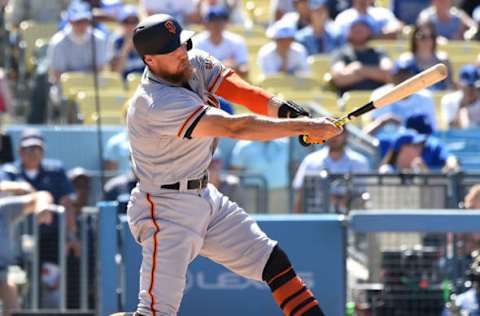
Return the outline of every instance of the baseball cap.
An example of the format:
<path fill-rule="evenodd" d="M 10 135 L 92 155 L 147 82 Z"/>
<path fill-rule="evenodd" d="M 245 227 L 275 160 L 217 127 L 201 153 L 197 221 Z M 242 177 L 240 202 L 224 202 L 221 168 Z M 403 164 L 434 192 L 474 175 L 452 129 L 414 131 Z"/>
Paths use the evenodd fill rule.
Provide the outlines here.
<path fill-rule="evenodd" d="M 400 59 L 396 60 L 391 70 L 391 75 L 396 75 L 400 73 L 407 73 L 416 74 L 420 72 L 420 70 L 415 63 L 413 59 Z"/>
<path fill-rule="evenodd" d="M 479 68 L 472 64 L 467 64 L 469 65 L 465 65 L 460 69 L 459 74 L 459 82 L 460 84 L 465 86 L 480 87 L 480 73 Z"/>
<path fill-rule="evenodd" d="M 167 54 L 172 52 L 185 43 L 187 44 L 187 50 L 192 48 L 192 43 L 191 38 L 194 34 L 194 31 L 185 30 L 184 31 L 180 24 L 171 16 L 166 14 L 156 14 L 146 18 L 136 26 L 133 37 L 134 46 L 140 56 L 143 56 L 147 54 Z"/>
<path fill-rule="evenodd" d="M 139 16 L 138 9 L 133 5 L 124 5 L 120 11 L 118 17 L 118 21 L 122 22 L 126 20 L 131 17 L 135 17 L 138 18 Z"/>
<path fill-rule="evenodd" d="M 67 173 L 67 177 L 71 180 L 78 179 L 76 178 L 83 177 L 89 178 L 93 175 L 89 171 L 82 167 L 76 167 L 72 169 L 70 169 Z"/>
<path fill-rule="evenodd" d="M 21 136 L 20 143 L 20 148 L 32 147 L 35 146 L 44 147 L 44 139 L 41 133 L 38 129 L 30 128 L 24 131 Z"/>
<path fill-rule="evenodd" d="M 397 151 L 401 150 L 400 149 L 403 145 L 412 144 L 420 144 L 426 141 L 426 136 L 422 134 L 417 133 L 415 130 L 411 129 L 405 129 L 404 131 L 400 132 L 400 133 L 395 140 L 393 146 L 393 150 Z"/>
<path fill-rule="evenodd" d="M 92 14 L 90 8 L 90 7 L 87 3 L 83 2 L 78 2 L 74 1 L 69 7 L 67 11 L 67 17 L 68 21 L 72 22 L 76 22 L 82 20 L 91 20 L 92 18 Z"/>
<path fill-rule="evenodd" d="M 210 22 L 216 20 L 228 20 L 229 18 L 229 11 L 223 6 L 211 6 L 206 13 L 204 19 L 208 22 Z"/>
<path fill-rule="evenodd" d="M 296 31 L 293 25 L 285 20 L 286 21 L 280 20 L 279 20 L 269 27 L 266 32 L 267 37 L 273 39 L 294 38 L 296 33 Z"/>
<path fill-rule="evenodd" d="M 315 10 L 320 8 L 321 7 L 326 5 L 327 4 L 327 0 L 309 0 L 309 6 L 310 10 Z"/>
<path fill-rule="evenodd" d="M 408 129 L 412 129 L 416 131 L 421 134 L 429 135 L 433 133 L 433 128 L 431 123 L 427 115 L 423 113 L 419 113 L 417 114 L 413 114 L 409 116 L 406 120 L 406 128 Z"/>

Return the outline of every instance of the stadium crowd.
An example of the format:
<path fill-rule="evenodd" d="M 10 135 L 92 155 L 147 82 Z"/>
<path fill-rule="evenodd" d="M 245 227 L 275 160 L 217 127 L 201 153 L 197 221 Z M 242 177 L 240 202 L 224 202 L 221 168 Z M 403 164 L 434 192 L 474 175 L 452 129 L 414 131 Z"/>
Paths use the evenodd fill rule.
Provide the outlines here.
<path fill-rule="evenodd" d="M 139 82 L 144 69 L 144 63 L 133 47 L 132 37 L 135 26 L 143 17 L 158 13 L 170 14 L 196 33 L 193 42 L 194 48 L 204 50 L 249 81 L 305 105 L 311 112 L 337 115 L 380 95 L 393 86 L 438 63 L 444 63 L 450 71 L 447 79 L 387 107 L 374 111 L 325 145 L 301 147 L 295 139 L 283 139 L 267 142 L 220 140 L 210 168 L 210 180 L 249 211 L 273 213 L 304 212 L 304 179 L 309 174 L 319 174 L 324 171 L 334 174 L 376 173 L 383 174 L 411 173 L 415 174 L 469 172 L 480 171 L 480 157 L 474 164 L 464 164 L 462 154 L 475 152 L 476 148 L 456 152 L 444 135 L 452 131 L 475 131 L 480 125 L 480 0 L 426 0 L 254 0 L 1 0 L 0 35 L 3 45 L 0 54 L 0 110 L 3 129 L 0 157 L 0 241 L 7 247 L 0 250 L 0 295 L 6 316 L 20 304 L 18 290 L 7 278 L 8 266 L 18 263 L 19 253 L 12 226 L 28 231 L 28 225 L 18 225 L 23 221 L 32 221 L 32 216 L 40 216 L 40 260 L 42 265 L 41 308 L 56 308 L 59 303 L 58 251 L 58 223 L 54 205 L 62 206 L 66 209 L 67 247 L 70 280 L 78 279 L 78 263 L 80 252 L 78 221 L 82 208 L 102 200 L 118 201 L 123 207 L 136 181 L 130 166 L 127 133 L 122 130 L 106 142 L 102 159 L 106 178 L 102 196 L 92 199 L 92 182 L 98 181 L 97 170 L 85 170 L 83 165 L 68 171 L 64 169 L 65 161 L 45 159 L 48 141 L 40 131 L 46 125 L 95 124 L 97 115 L 95 107 L 96 92 L 102 108 L 102 122 L 123 126 L 124 108 Z M 346 201 L 352 192 L 341 184 L 332 191 L 332 210 L 345 212 L 352 207 Z M 17 143 L 13 143 L 8 131 L 11 124 L 28 126 Z M 68 288 L 68 307 L 78 307 L 78 288 Z M 230 113 L 242 113 L 244 109 L 219 98 L 222 109 Z M 374 154 L 358 141 L 368 139 Z"/>

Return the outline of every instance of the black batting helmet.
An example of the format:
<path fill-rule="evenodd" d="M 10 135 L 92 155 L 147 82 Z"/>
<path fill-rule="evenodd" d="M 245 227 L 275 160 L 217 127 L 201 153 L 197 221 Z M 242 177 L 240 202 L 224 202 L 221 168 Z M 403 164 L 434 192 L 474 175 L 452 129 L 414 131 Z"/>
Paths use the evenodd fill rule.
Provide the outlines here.
<path fill-rule="evenodd" d="M 192 42 L 191 38 L 194 34 L 194 31 L 183 30 L 179 23 L 171 16 L 166 14 L 157 14 L 148 17 L 139 23 L 134 30 L 133 41 L 135 48 L 140 56 L 148 54 L 154 55 L 159 54 L 167 54 L 174 51 L 183 44 L 187 44 L 187 50 L 192 49 Z"/>

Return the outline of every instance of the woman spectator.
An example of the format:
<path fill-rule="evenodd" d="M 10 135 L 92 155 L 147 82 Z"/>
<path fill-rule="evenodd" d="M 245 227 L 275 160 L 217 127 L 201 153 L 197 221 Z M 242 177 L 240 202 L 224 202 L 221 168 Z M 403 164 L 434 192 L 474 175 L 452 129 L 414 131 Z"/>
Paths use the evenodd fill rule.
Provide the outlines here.
<path fill-rule="evenodd" d="M 431 90 L 444 90 L 451 89 L 453 85 L 451 74 L 451 68 L 447 53 L 437 51 L 437 34 L 434 25 L 431 23 L 425 23 L 423 24 L 417 25 L 412 33 L 410 44 L 410 52 L 404 53 L 399 57 L 402 61 L 413 64 L 418 70 L 420 72 L 438 63 L 443 63 L 449 68 L 449 74 L 448 78 L 430 87 Z"/>
<path fill-rule="evenodd" d="M 429 22 L 433 24 L 438 35 L 453 40 L 458 40 L 469 39 L 476 33 L 477 25 L 473 19 L 469 17 L 467 13 L 453 5 L 453 0 L 432 0 L 432 5 L 428 8 L 419 13 L 418 24 Z"/>

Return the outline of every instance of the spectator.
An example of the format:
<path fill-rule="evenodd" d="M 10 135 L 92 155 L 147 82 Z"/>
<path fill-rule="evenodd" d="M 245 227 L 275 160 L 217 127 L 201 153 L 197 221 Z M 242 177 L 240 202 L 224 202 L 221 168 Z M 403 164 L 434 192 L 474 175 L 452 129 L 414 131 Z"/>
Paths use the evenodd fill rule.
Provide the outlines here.
<path fill-rule="evenodd" d="M 432 23 L 438 35 L 448 39 L 455 40 L 471 39 L 477 30 L 477 23 L 462 10 L 454 6 L 453 0 L 432 0 L 432 5 L 428 8 L 424 9 L 419 15 L 417 24 Z"/>
<path fill-rule="evenodd" d="M 414 64 L 418 73 L 438 63 L 442 63 L 446 65 L 448 69 L 449 76 L 444 80 L 433 85 L 428 89 L 435 90 L 444 90 L 452 88 L 453 84 L 451 73 L 451 66 L 448 57 L 445 53 L 437 51 L 437 35 L 434 26 L 430 23 L 417 25 L 412 33 L 410 41 L 410 51 L 403 54 L 398 58 L 406 62 L 410 62 Z"/>
<path fill-rule="evenodd" d="M 265 211 L 269 213 L 285 213 L 289 211 L 288 192 L 288 139 L 283 138 L 265 142 L 249 141 L 238 141 L 235 146 L 232 154 L 231 169 L 235 171 L 241 171 L 245 174 L 259 176 L 263 177 L 266 181 L 268 192 L 268 210 L 259 210 L 253 205 L 245 205 L 245 209 L 256 209 L 256 211 Z M 246 204 L 255 202 L 249 191 L 245 190 L 246 197 L 245 200 Z M 248 179 L 244 182 L 248 185 L 258 185 L 259 181 Z"/>
<path fill-rule="evenodd" d="M 454 128 L 466 128 L 478 125 L 480 124 L 480 71 L 478 67 L 474 65 L 465 65 L 460 69 L 459 78 L 459 90 L 445 95 L 442 99 L 442 110 L 449 127 Z"/>
<path fill-rule="evenodd" d="M 280 73 L 293 74 L 309 73 L 309 66 L 307 62 L 307 52 L 301 44 L 294 42 L 295 30 L 294 28 L 283 21 L 278 21 L 267 30 L 267 36 L 274 40 L 266 44 L 259 50 L 258 57 L 258 63 L 261 70 L 262 74 L 266 76 Z"/>
<path fill-rule="evenodd" d="M 198 23 L 201 21 L 198 9 L 198 5 L 196 6 L 193 0 L 164 0 L 160 1 L 156 0 L 140 0 L 139 3 L 140 9 L 148 16 L 159 13 L 168 14 L 172 16 L 182 25 L 193 23 Z"/>
<path fill-rule="evenodd" d="M 452 296 L 446 306 L 441 316 L 471 315 L 479 315 L 480 313 L 480 250 L 475 250 L 477 251 L 472 252 L 471 256 L 473 260 L 470 266 L 465 274 L 467 275 L 469 280 L 471 283 L 471 288 L 462 293 L 457 296 Z"/>
<path fill-rule="evenodd" d="M 8 4 L 9 8 L 5 12 L 5 17 L 6 23 L 10 29 L 15 28 L 23 21 L 30 20 L 41 23 L 57 23 L 62 12 L 67 9 L 72 0 L 44 0 L 40 1 L 36 0 L 9 0 Z"/>
<path fill-rule="evenodd" d="M 104 160 L 104 166 L 105 170 L 114 173 L 126 173 L 131 170 L 130 163 L 130 154 L 129 149 L 128 136 L 126 131 L 121 131 L 115 135 L 110 138 L 107 142 L 105 149 Z"/>
<path fill-rule="evenodd" d="M 333 22 L 329 18 L 327 3 L 327 0 L 309 0 L 310 10 L 310 25 L 304 28 L 296 34 L 296 40 L 305 46 L 309 55 L 329 53 L 341 46 L 339 34 L 336 29 Z"/>
<path fill-rule="evenodd" d="M 82 208 L 89 205 L 89 201 L 91 190 L 91 180 L 92 176 L 88 171 L 81 167 L 77 167 L 68 171 L 67 175 L 69 180 L 72 184 L 75 194 L 74 198 L 72 201 L 72 207 L 77 215 L 81 214 Z"/>
<path fill-rule="evenodd" d="M 7 273 L 8 266 L 14 263 L 17 252 L 13 238 L 13 232 L 17 223 L 23 218 L 29 214 L 33 214 L 37 216 L 39 223 L 49 223 L 53 220 L 51 212 L 53 209 L 52 204 L 53 200 L 51 195 L 46 190 L 33 193 L 22 192 L 20 196 L 0 197 L 0 241 L 3 245 L 0 248 L 0 299 L 3 304 L 3 316 L 10 316 L 13 311 L 20 308 L 18 296 L 18 291 L 15 284 L 9 281 Z M 2 192 L 4 192 L 5 187 L 0 183 Z"/>
<path fill-rule="evenodd" d="M 4 165 L 3 169 L 6 179 L 12 181 L 26 181 L 35 189 L 41 191 L 48 191 L 54 197 L 54 203 L 64 206 L 66 210 L 67 238 L 67 254 L 71 252 L 78 256 L 79 254 L 79 244 L 77 236 L 77 231 L 76 218 L 72 208 L 72 202 L 73 188 L 64 171 L 61 162 L 44 158 L 45 147 L 43 137 L 39 131 L 35 129 L 27 129 L 23 132 L 19 145 L 19 154 L 20 160 L 10 164 Z M 48 225 L 40 225 L 39 229 L 40 265 L 58 264 L 58 219 L 55 215 L 52 223 Z M 43 307 L 49 307 L 53 308 L 58 307 L 58 287 L 46 289 L 41 291 L 41 299 Z"/>
<path fill-rule="evenodd" d="M 222 62 L 226 66 L 236 71 L 241 77 L 246 78 L 248 74 L 248 56 L 247 47 L 244 38 L 238 35 L 225 30 L 228 24 L 229 14 L 225 7 L 212 7 L 207 13 L 205 17 L 206 23 L 206 31 L 200 33 L 193 38 L 194 47 L 205 51 Z"/>
<path fill-rule="evenodd" d="M 135 6 L 131 5 L 125 5 L 119 15 L 119 21 L 121 25 L 121 33 L 114 36 L 113 42 L 114 50 L 113 57 L 111 61 L 111 66 L 112 70 L 120 73 L 125 80 L 129 73 L 143 73 L 145 66 L 141 57 L 139 56 L 134 47 L 132 38 L 135 27 L 139 22 L 138 12 Z"/>
<path fill-rule="evenodd" d="M 337 15 L 335 22 L 336 26 L 346 38 L 350 29 L 351 24 L 360 17 L 369 17 L 371 20 L 372 36 L 376 38 L 395 38 L 402 32 L 403 25 L 394 15 L 391 11 L 385 8 L 373 6 L 373 1 L 367 0 L 352 0 L 352 8 L 347 9 Z"/>
<path fill-rule="evenodd" d="M 372 111 L 370 115 L 372 122 L 363 129 L 368 134 L 372 134 L 378 137 L 384 134 L 393 134 L 401 125 L 405 126 L 407 119 L 414 114 L 424 114 L 432 130 L 436 130 L 436 123 L 435 106 L 432 94 L 429 90 L 422 90 L 392 104 L 388 106 Z M 394 86 L 399 84 L 416 74 L 418 70 L 412 62 L 397 60 L 392 69 L 392 83 L 376 89 L 372 94 L 371 99 L 375 99 L 384 94 Z"/>
<path fill-rule="evenodd" d="M 425 134 L 421 134 L 412 129 L 406 129 L 398 133 L 397 137 L 392 141 L 391 146 L 388 150 L 379 169 L 379 173 L 406 172 L 425 172 L 431 170 L 442 170 L 445 172 L 457 171 L 459 169 L 458 165 L 458 161 L 454 155 L 450 154 L 445 145 L 435 138 Z"/>
<path fill-rule="evenodd" d="M 294 7 L 295 11 L 284 14 L 281 20 L 285 21 L 285 23 L 288 23 L 297 30 L 301 30 L 305 27 L 310 24 L 310 15 L 309 0 L 293 0 Z"/>
<path fill-rule="evenodd" d="M 368 17 L 364 16 L 358 18 L 352 22 L 348 35 L 348 40 L 349 44 L 339 50 L 333 61 L 330 71 L 333 83 L 337 88 L 340 94 L 350 90 L 371 90 L 376 89 L 390 80 L 390 76 L 391 62 L 384 52 L 378 49 L 369 47 L 368 42 L 372 36 L 373 30 L 372 20 Z"/>
<path fill-rule="evenodd" d="M 69 9 L 67 13 L 69 24 L 65 28 L 54 35 L 50 40 L 47 55 L 50 70 L 51 82 L 57 83 L 62 73 L 70 71 L 93 71 L 92 62 L 91 34 L 92 30 L 90 25 L 91 21 L 91 13 L 87 4 L 80 2 L 75 2 Z M 97 70 L 102 70 L 108 63 L 111 53 L 109 49 L 109 44 L 103 33 L 94 29 L 96 53 L 96 66 Z"/>
<path fill-rule="evenodd" d="M 318 174 L 320 171 L 325 170 L 330 173 L 334 174 L 343 173 L 364 173 L 368 172 L 370 168 L 367 159 L 359 153 L 347 147 L 348 136 L 348 132 L 345 128 L 343 133 L 329 140 L 325 147 L 306 156 L 300 165 L 293 181 L 293 188 L 296 192 L 296 197 L 294 211 L 297 213 L 303 212 L 304 208 L 302 204 L 303 200 L 303 187 L 304 179 L 306 175 L 314 173 Z"/>
<path fill-rule="evenodd" d="M 245 19 L 244 14 L 242 10 L 243 8 L 243 4 L 241 0 L 194 0 L 197 2 L 196 6 L 199 7 L 200 16 L 206 16 L 209 11 L 213 8 L 218 7 L 223 7 L 227 10 L 229 17 L 229 22 L 234 24 L 241 25 L 245 24 Z"/>
<path fill-rule="evenodd" d="M 107 181 L 104 187 L 105 195 L 103 200 L 110 201 L 116 201 L 120 204 L 118 209 L 125 214 L 128 201 L 130 197 L 130 193 L 137 183 L 137 178 L 131 170 L 126 173 L 121 174 Z"/>

